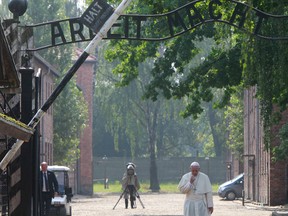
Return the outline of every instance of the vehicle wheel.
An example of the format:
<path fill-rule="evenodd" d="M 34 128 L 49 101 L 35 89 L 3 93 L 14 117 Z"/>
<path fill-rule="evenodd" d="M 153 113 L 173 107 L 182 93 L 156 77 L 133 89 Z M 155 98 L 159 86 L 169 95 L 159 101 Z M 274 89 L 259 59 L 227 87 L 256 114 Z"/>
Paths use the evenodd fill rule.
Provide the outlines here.
<path fill-rule="evenodd" d="M 226 193 L 226 198 L 229 200 L 235 200 L 236 196 L 236 194 L 232 191 L 230 191 Z"/>

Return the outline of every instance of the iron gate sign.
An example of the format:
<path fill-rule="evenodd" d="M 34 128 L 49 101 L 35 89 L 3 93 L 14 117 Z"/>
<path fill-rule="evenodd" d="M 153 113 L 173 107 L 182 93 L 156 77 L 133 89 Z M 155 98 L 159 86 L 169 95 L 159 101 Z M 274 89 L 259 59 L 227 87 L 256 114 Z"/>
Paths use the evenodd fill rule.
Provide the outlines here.
<path fill-rule="evenodd" d="M 80 21 L 84 24 L 89 28 L 92 29 L 96 34 L 104 24 L 109 17 L 113 14 L 114 10 L 114 8 L 104 1 L 102 0 L 94 0 L 86 10 L 80 18 Z"/>
<path fill-rule="evenodd" d="M 157 41 L 163 41 L 178 36 L 207 23 L 217 22 L 227 24 L 248 33 L 264 39 L 273 40 L 288 40 L 288 32 L 281 31 L 281 35 L 277 34 L 275 29 L 285 29 L 288 25 L 288 15 L 277 15 L 269 14 L 244 3 L 233 0 L 194 0 L 179 8 L 170 12 L 164 14 L 148 15 L 129 14 L 120 16 L 118 20 L 109 30 L 105 39 L 121 39 L 134 40 Z M 84 25 L 81 20 L 86 19 L 87 22 L 92 19 L 100 23 L 103 21 L 97 19 L 96 12 L 103 4 L 98 0 L 87 13 L 86 17 L 69 19 L 27 26 L 22 27 L 33 29 L 35 41 L 41 41 L 36 39 L 51 30 L 51 38 L 50 43 L 44 44 L 35 44 L 35 48 L 28 48 L 27 50 L 34 51 L 47 48 L 70 43 L 89 41 L 94 37 L 95 33 Z M 94 25 L 91 21 L 88 25 Z"/>

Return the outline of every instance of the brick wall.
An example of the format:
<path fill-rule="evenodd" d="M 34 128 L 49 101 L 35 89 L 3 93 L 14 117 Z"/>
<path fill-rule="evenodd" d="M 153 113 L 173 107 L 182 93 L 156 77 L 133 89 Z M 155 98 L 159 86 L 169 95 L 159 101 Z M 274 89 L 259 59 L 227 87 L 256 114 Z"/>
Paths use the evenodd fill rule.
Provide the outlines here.
<path fill-rule="evenodd" d="M 97 59 L 93 56 L 89 56 L 83 65 L 78 69 L 76 76 L 77 84 L 81 89 L 88 106 L 88 120 L 86 124 L 87 125 L 82 132 L 79 146 L 80 150 L 79 168 L 78 173 L 80 175 L 78 185 L 78 193 L 83 194 L 89 195 L 93 194 L 93 189 L 92 185 L 93 181 L 92 164 L 92 152 L 93 154 L 92 145 L 92 138 L 93 116 L 93 106 L 94 72 L 94 66 Z M 81 54 L 81 50 L 78 49 L 76 52 L 78 56 Z"/>
<path fill-rule="evenodd" d="M 288 193 L 287 185 L 288 181 L 287 180 L 287 161 L 275 162 L 271 161 L 270 164 L 270 204 L 273 205 L 277 205 L 287 203 L 287 191 Z M 282 125 L 286 123 L 288 119 L 288 111 L 286 111 L 282 114 L 282 118 L 279 124 L 272 127 L 272 134 L 278 134 L 279 130 L 281 129 Z M 275 135 L 271 145 L 276 146 L 280 144 L 280 139 L 276 136 Z"/>
<path fill-rule="evenodd" d="M 244 91 L 244 156 L 243 160 L 245 177 L 244 175 L 244 182 L 245 198 L 257 202 L 270 205 L 279 205 L 287 202 L 287 164 L 285 161 L 274 163 L 271 158 L 270 152 L 265 149 L 263 137 L 264 135 L 260 113 L 259 102 L 255 97 L 256 91 L 256 87 L 253 87 Z M 272 134 L 277 134 L 280 128 L 288 119 L 288 112 L 286 111 L 283 116 L 283 118 L 279 125 L 275 125 L 272 129 Z M 272 145 L 279 145 L 279 139 L 275 135 Z"/>
<path fill-rule="evenodd" d="M 51 94 L 54 89 L 55 80 L 59 75 L 56 69 L 52 65 L 47 62 L 39 55 L 35 53 L 33 61 L 33 66 L 36 74 L 40 68 L 41 72 L 41 85 L 39 104 L 39 108 L 43 105 Z M 53 162 L 53 130 L 53 104 L 48 110 L 39 123 L 40 127 L 40 162 L 45 161 L 52 166 Z"/>

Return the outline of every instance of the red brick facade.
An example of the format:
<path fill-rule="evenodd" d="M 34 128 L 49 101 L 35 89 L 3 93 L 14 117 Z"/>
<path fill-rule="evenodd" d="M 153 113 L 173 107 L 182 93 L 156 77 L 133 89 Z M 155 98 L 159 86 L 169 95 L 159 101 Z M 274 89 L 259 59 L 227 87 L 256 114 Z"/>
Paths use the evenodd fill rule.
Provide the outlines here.
<path fill-rule="evenodd" d="M 88 105 L 88 119 L 86 128 L 82 132 L 79 145 L 80 151 L 80 157 L 78 163 L 77 181 L 78 180 L 77 186 L 77 193 L 89 195 L 93 194 L 93 180 L 92 163 L 93 157 L 92 152 L 92 138 L 93 116 L 93 102 L 94 80 L 94 68 L 96 60 L 94 56 L 89 56 L 88 58 L 79 69 L 76 74 L 76 79 L 78 87 L 82 90 L 85 100 Z M 41 136 L 40 141 L 40 161 L 46 161 L 50 164 L 53 164 L 53 105 L 40 121 L 40 132 Z M 36 54 L 33 60 L 33 65 L 36 74 L 38 70 L 41 70 L 41 87 L 40 102 L 39 106 L 43 105 L 43 104 L 51 94 L 54 88 L 54 84 L 55 76 L 59 76 L 57 70 L 40 56 Z M 77 58 L 81 53 L 81 51 L 76 50 Z"/>
<path fill-rule="evenodd" d="M 270 204 L 273 205 L 277 205 L 287 203 L 288 197 L 288 173 L 287 171 L 288 165 L 287 161 L 283 161 L 275 163 L 276 162 L 271 161 L 270 164 Z M 282 114 L 282 118 L 278 125 L 274 125 L 272 128 L 272 134 L 275 135 L 279 133 L 279 131 L 284 124 L 287 123 L 288 119 L 288 110 L 287 110 L 283 113 Z M 280 143 L 279 137 L 275 136 L 273 142 L 273 146 L 278 146 Z"/>
<path fill-rule="evenodd" d="M 39 107 L 43 105 L 51 94 L 54 89 L 55 82 L 55 78 L 59 76 L 58 71 L 49 63 L 36 53 L 35 52 L 33 62 L 33 66 L 36 74 L 39 70 L 41 71 L 40 76 L 41 83 L 40 86 L 41 86 L 39 102 Z M 46 115 L 44 115 L 39 124 L 40 126 L 40 162 L 45 161 L 52 166 L 53 162 L 53 104 L 48 110 Z"/>
<path fill-rule="evenodd" d="M 97 59 L 93 56 L 89 56 L 85 62 L 79 69 L 76 74 L 77 80 L 77 84 L 81 89 L 83 93 L 85 100 L 88 105 L 88 120 L 86 128 L 82 131 L 80 142 L 80 156 L 78 170 L 78 193 L 82 194 L 93 195 L 93 159 L 92 138 L 93 116 L 93 102 L 94 80 L 94 67 Z M 81 50 L 76 50 L 77 58 L 81 54 Z"/>
<path fill-rule="evenodd" d="M 244 153 L 243 157 L 244 165 L 244 174 L 245 172 L 244 182 L 245 198 L 260 203 L 271 205 L 278 205 L 286 203 L 287 199 L 287 162 L 273 162 L 271 158 L 270 152 L 265 149 L 263 137 L 264 133 L 260 115 L 259 102 L 255 97 L 256 91 L 256 87 L 254 87 L 244 91 Z M 282 122 L 272 128 L 272 133 L 277 134 L 279 129 L 283 123 L 287 122 L 288 118 L 287 112 L 285 112 L 282 119 Z M 276 136 L 271 145 L 276 145 L 280 142 Z"/>

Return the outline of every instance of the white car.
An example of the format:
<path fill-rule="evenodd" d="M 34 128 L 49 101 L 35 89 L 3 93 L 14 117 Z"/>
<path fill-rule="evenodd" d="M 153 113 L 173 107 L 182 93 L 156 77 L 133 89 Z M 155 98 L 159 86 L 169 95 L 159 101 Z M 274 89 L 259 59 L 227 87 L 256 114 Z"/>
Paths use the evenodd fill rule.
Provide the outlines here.
<path fill-rule="evenodd" d="M 72 209 L 70 203 L 73 196 L 71 187 L 69 187 L 69 179 L 68 172 L 70 171 L 69 167 L 53 165 L 55 166 L 48 166 L 48 170 L 54 172 L 58 182 L 59 190 L 58 188 L 59 195 L 54 197 L 52 200 L 51 207 L 50 215 L 57 216 L 72 216 Z"/>

